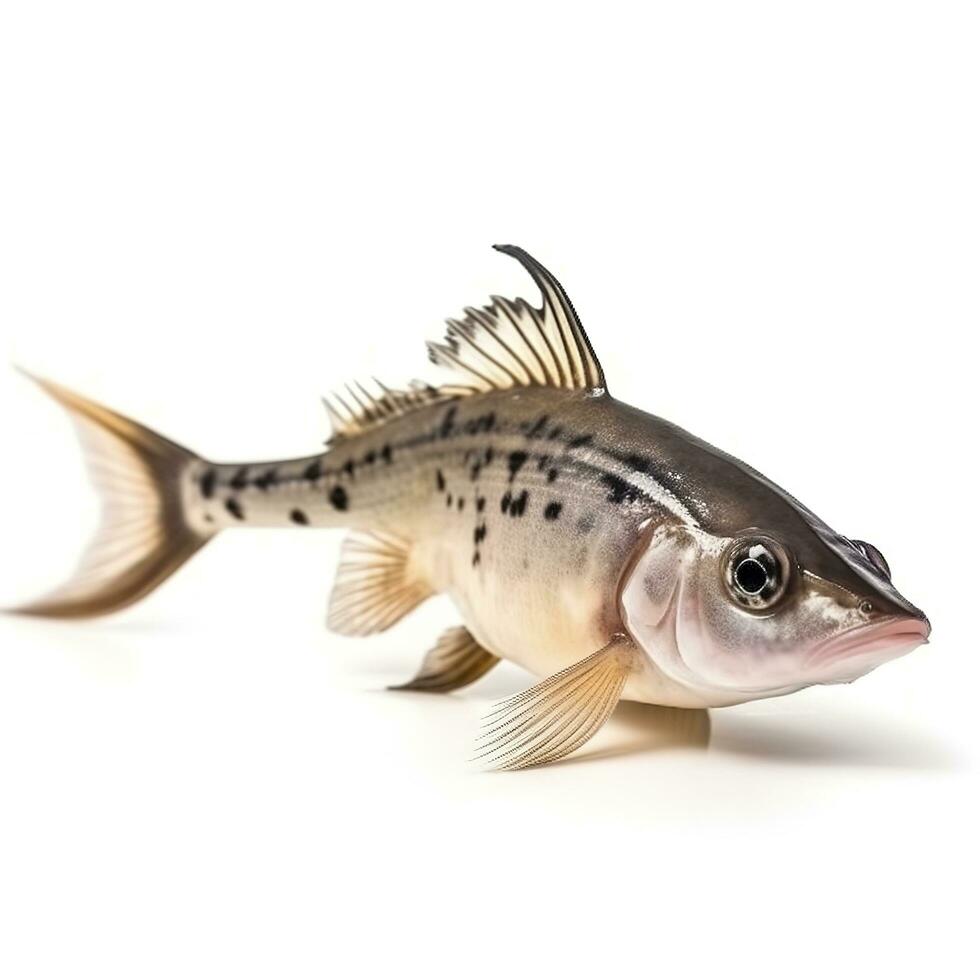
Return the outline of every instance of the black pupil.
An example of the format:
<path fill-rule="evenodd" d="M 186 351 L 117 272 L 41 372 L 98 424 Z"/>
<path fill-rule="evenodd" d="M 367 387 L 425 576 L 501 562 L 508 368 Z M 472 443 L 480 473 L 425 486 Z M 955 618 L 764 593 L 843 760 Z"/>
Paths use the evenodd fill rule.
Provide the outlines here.
<path fill-rule="evenodd" d="M 753 558 L 745 558 L 737 564 L 734 573 L 734 577 L 739 588 L 749 595 L 756 595 L 764 589 L 768 581 L 768 572 L 761 562 Z"/>

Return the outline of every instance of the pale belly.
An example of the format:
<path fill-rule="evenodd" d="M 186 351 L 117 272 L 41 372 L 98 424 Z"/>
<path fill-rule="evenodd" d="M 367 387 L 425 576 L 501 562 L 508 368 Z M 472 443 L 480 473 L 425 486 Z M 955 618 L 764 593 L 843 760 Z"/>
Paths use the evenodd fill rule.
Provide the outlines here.
<path fill-rule="evenodd" d="M 417 557 L 437 591 L 447 594 L 459 611 L 463 622 L 480 644 L 494 654 L 519 665 L 543 678 L 571 665 L 605 645 L 610 639 L 610 629 L 604 624 L 607 601 L 599 584 L 567 567 L 533 543 L 512 539 L 482 551 L 480 563 L 474 567 L 470 542 L 439 541 L 419 543 Z"/>
<path fill-rule="evenodd" d="M 510 553 L 507 567 L 495 567 L 492 559 L 482 568 L 473 569 L 471 549 L 453 546 L 449 541 L 419 545 L 416 555 L 436 589 L 450 596 L 468 630 L 486 649 L 543 679 L 571 666 L 605 646 L 623 627 L 610 608 L 610 571 L 602 560 L 558 566 L 552 557 L 530 549 L 518 554 Z M 665 678 L 646 653 L 637 648 L 635 665 L 624 687 L 622 699 L 676 707 L 706 707 L 705 699 Z"/>

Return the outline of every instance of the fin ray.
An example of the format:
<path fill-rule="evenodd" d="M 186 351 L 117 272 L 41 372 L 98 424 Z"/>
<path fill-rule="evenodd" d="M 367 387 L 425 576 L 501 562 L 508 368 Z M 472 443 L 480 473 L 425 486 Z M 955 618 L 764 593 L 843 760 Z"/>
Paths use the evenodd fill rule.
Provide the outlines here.
<path fill-rule="evenodd" d="M 473 683 L 483 676 L 499 662 L 499 658 L 482 647 L 464 626 L 451 628 L 442 634 L 434 647 L 427 653 L 417 674 L 409 681 L 400 685 L 393 686 L 391 690 L 405 690 L 447 693 Z"/>
<path fill-rule="evenodd" d="M 434 593 L 411 565 L 411 543 L 392 534 L 377 532 L 356 532 L 345 539 L 329 605 L 328 627 L 345 636 L 366 636 L 388 629 Z"/>
<path fill-rule="evenodd" d="M 489 714 L 478 742 L 476 759 L 484 761 L 491 768 L 514 770 L 556 761 L 579 748 L 595 734 L 608 718 L 620 697 L 634 658 L 633 644 L 626 637 L 618 636 L 602 649 L 500 704 Z"/>
<path fill-rule="evenodd" d="M 323 399 L 333 430 L 332 441 L 355 436 L 422 407 L 495 390 L 537 386 L 603 392 L 607 389 L 603 371 L 569 298 L 556 278 L 523 249 L 512 245 L 498 245 L 494 248 L 520 261 L 541 291 L 542 305 L 537 309 L 522 299 L 510 300 L 494 294 L 483 308 L 465 307 L 462 318 L 449 320 L 443 341 L 428 343 L 429 360 L 453 373 L 454 382 L 440 387 L 414 380 L 406 389 L 391 389 L 376 381 L 376 392 L 358 383 Z"/>
<path fill-rule="evenodd" d="M 68 411 L 78 433 L 90 477 L 99 492 L 102 504 L 101 524 L 69 580 L 49 594 L 10 611 L 16 613 L 67 618 L 99 615 L 126 607 L 153 590 L 211 538 L 194 531 L 186 521 L 180 488 L 181 476 L 198 457 L 151 430 L 64 387 L 23 372 Z"/>

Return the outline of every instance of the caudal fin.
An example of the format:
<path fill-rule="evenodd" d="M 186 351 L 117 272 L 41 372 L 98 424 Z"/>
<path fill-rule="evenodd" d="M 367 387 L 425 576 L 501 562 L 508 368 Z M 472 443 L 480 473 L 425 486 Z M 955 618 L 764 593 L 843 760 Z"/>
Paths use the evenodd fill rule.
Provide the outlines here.
<path fill-rule="evenodd" d="M 28 375 L 69 412 L 79 434 L 90 474 L 101 496 L 103 505 L 101 524 L 72 577 L 50 594 L 10 611 L 25 614 L 63 618 L 96 616 L 126 607 L 151 592 L 211 538 L 191 528 L 186 519 L 180 479 L 197 456 L 141 425 L 52 382 Z"/>

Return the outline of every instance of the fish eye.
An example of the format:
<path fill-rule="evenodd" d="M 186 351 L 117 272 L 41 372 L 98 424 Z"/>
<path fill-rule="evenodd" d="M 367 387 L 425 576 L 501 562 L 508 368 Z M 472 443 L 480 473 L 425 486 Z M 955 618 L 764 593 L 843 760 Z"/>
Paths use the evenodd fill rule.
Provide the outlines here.
<path fill-rule="evenodd" d="M 747 595 L 755 596 L 762 592 L 769 580 L 769 569 L 756 557 L 745 557 L 740 560 L 733 570 L 733 579 L 738 588 Z"/>
<path fill-rule="evenodd" d="M 861 540 L 853 539 L 852 543 L 855 547 L 870 563 L 880 574 L 890 581 L 891 577 L 890 568 L 881 551 L 869 543 Z"/>
<path fill-rule="evenodd" d="M 737 540 L 728 550 L 723 560 L 724 578 L 730 594 L 740 605 L 757 610 L 771 608 L 784 593 L 790 576 L 790 559 L 784 548 L 770 539 L 753 537 Z"/>

